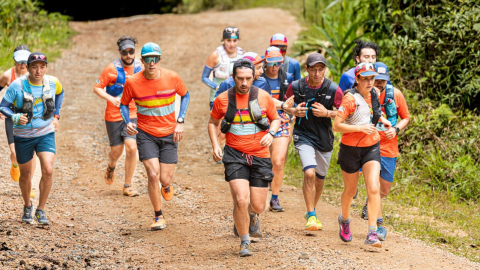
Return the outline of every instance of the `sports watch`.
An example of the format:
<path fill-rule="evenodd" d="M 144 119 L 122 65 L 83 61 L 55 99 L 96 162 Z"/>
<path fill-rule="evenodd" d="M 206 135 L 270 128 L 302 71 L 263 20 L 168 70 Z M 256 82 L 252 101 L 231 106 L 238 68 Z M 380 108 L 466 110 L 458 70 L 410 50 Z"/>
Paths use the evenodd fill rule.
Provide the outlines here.
<path fill-rule="evenodd" d="M 395 127 L 396 132 L 397 136 L 399 134 L 401 130 L 397 127 Z"/>
<path fill-rule="evenodd" d="M 177 123 L 182 123 L 183 125 L 184 121 L 184 118 L 180 117 L 177 119 Z"/>
<path fill-rule="evenodd" d="M 268 132 L 271 136 L 272 134 L 272 137 L 275 137 L 276 133 L 275 131 L 271 130 Z"/>

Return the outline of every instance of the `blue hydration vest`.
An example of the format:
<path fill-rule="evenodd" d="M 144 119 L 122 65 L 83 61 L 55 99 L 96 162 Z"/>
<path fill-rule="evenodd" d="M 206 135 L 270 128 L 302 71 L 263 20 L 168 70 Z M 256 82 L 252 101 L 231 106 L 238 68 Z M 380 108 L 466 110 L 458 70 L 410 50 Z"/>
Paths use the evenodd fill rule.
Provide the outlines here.
<path fill-rule="evenodd" d="M 126 79 L 126 75 L 122 63 L 120 59 L 114 59 L 113 63 L 117 70 L 117 78 L 115 83 L 111 86 L 107 86 L 106 88 L 106 92 L 111 95 L 115 97 L 119 96 L 122 94 L 124 86 Z M 139 72 L 142 70 L 141 63 L 140 61 L 136 60 L 134 60 L 134 74 Z"/>
<path fill-rule="evenodd" d="M 385 88 L 386 93 L 385 94 L 385 98 L 383 106 L 388 120 L 391 122 L 392 126 L 396 126 L 397 122 L 397 109 L 394 97 L 394 87 L 391 85 L 386 84 L 386 90 Z"/>

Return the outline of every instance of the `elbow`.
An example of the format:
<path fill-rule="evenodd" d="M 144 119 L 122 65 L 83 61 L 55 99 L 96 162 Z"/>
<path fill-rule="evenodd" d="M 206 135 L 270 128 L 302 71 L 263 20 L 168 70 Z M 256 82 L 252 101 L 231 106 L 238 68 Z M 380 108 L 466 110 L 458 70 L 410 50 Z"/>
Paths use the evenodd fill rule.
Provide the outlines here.
<path fill-rule="evenodd" d="M 335 123 L 333 123 L 332 128 L 333 131 L 335 132 L 339 132 L 338 125 Z"/>

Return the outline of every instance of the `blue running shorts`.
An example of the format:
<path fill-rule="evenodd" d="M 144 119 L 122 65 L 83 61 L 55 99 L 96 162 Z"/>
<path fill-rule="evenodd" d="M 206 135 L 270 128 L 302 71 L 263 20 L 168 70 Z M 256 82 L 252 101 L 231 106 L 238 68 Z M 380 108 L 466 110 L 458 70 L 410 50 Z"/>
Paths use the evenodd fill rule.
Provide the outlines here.
<path fill-rule="evenodd" d="M 20 164 L 24 164 L 30 161 L 33 157 L 35 152 L 37 153 L 44 152 L 51 152 L 56 154 L 55 135 L 55 131 L 50 133 L 39 137 L 26 138 L 14 136 L 15 149 L 17 157 L 17 162 Z"/>
<path fill-rule="evenodd" d="M 381 157 L 381 168 L 380 177 L 387 181 L 391 183 L 393 183 L 394 179 L 394 173 L 395 171 L 397 158 Z"/>

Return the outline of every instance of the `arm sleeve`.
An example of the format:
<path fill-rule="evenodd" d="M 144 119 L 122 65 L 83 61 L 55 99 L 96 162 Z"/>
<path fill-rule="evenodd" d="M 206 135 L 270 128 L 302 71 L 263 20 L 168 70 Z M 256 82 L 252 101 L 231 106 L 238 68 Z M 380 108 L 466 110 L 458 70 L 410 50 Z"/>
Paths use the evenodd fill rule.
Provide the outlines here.
<path fill-rule="evenodd" d="M 206 65 L 205 66 L 202 75 L 202 80 L 205 84 L 211 88 L 216 89 L 217 87 L 217 86 L 214 82 L 209 79 L 210 73 L 212 72 L 213 68 L 211 68 Z"/>
<path fill-rule="evenodd" d="M 180 109 L 179 114 L 179 118 L 185 118 L 186 112 L 188 108 L 190 99 L 190 96 L 188 90 L 187 93 L 183 96 L 181 98 Z"/>
<path fill-rule="evenodd" d="M 12 103 L 8 102 L 5 98 L 1 100 L 0 107 L 0 112 L 6 116 L 6 117 L 10 118 L 12 117 L 14 113 L 11 109 Z"/>
<path fill-rule="evenodd" d="M 59 115 L 61 107 L 63 103 L 64 94 L 64 90 L 62 89 L 60 93 L 61 94 L 56 94 L 55 99 L 55 115 Z"/>
<path fill-rule="evenodd" d="M 129 81 L 127 80 L 125 84 L 121 99 L 120 110 L 121 115 L 125 123 L 127 124 L 131 122 L 129 115 L 129 104 L 132 99 Z"/>
<path fill-rule="evenodd" d="M 129 105 L 126 105 L 120 104 L 120 112 L 123 119 L 126 124 L 130 123 L 131 121 L 129 115 Z"/>

